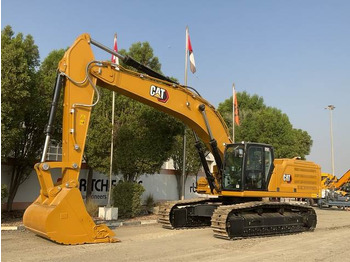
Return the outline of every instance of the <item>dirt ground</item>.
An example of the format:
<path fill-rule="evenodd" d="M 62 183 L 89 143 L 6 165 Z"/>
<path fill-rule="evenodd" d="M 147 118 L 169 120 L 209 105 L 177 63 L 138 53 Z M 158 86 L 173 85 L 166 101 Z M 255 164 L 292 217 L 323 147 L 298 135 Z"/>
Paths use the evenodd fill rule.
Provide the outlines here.
<path fill-rule="evenodd" d="M 231 241 L 213 238 L 211 228 L 180 230 L 165 230 L 159 224 L 135 226 L 125 226 L 115 229 L 117 236 L 122 242 L 111 244 L 94 244 L 74 246 L 67 246 L 56 244 L 27 231 L 2 231 L 1 238 L 1 255 L 2 261 L 112 261 L 260 261 L 349 261 L 350 255 L 350 211 L 339 210 L 335 209 L 316 210 L 318 217 L 318 224 L 315 231 L 285 236 L 263 237 Z"/>

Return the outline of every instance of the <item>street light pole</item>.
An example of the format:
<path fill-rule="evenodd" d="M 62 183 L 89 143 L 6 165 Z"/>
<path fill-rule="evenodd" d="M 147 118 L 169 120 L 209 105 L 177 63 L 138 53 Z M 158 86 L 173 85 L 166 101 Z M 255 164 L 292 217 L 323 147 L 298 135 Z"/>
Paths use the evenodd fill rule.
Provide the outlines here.
<path fill-rule="evenodd" d="M 330 112 L 330 128 L 331 144 L 331 155 L 332 169 L 332 173 L 333 177 L 335 175 L 334 160 L 334 156 L 333 139 L 333 125 L 332 112 L 335 108 L 335 106 L 333 105 L 329 105 L 324 109 L 328 109 Z"/>

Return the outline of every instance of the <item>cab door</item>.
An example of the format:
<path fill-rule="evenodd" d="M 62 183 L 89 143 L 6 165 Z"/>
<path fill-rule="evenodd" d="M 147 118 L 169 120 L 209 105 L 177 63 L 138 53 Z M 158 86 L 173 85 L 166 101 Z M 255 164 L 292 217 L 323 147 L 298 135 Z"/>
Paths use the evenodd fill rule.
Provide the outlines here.
<path fill-rule="evenodd" d="M 246 150 L 245 168 L 244 175 L 244 190 L 267 190 L 267 187 L 270 176 L 272 170 L 273 158 L 272 148 L 270 146 L 264 145 L 253 144 L 248 146 Z"/>

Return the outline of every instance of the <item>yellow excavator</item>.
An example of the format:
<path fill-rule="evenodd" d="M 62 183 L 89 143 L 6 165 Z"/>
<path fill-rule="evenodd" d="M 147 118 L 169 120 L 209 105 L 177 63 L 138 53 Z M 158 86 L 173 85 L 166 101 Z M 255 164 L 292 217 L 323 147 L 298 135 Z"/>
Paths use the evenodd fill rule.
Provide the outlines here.
<path fill-rule="evenodd" d="M 350 208 L 350 170 L 349 170 L 343 174 L 343 176 L 338 179 L 337 177 L 331 174 L 326 173 L 322 173 L 322 179 L 321 183 L 322 191 L 321 198 L 317 200 L 318 205 L 320 208 L 327 207 L 337 206 L 339 208 Z"/>
<path fill-rule="evenodd" d="M 86 33 L 77 38 L 59 63 L 52 104 L 49 117 L 44 148 L 41 160 L 35 167 L 41 189 L 38 198 L 26 210 L 23 219 L 25 227 L 42 236 L 58 243 L 69 244 L 116 242 L 115 234 L 105 225 L 96 225 L 87 212 L 78 185 L 78 180 L 92 107 L 99 101 L 97 86 L 115 91 L 173 116 L 182 121 L 192 129 L 196 138 L 196 146 L 205 171 L 205 178 L 199 180 L 197 191 L 210 197 L 192 200 L 186 200 L 166 203 L 160 208 L 159 221 L 165 228 L 182 228 L 212 225 L 215 236 L 228 239 L 262 235 L 295 233 L 314 229 L 317 221 L 314 209 L 303 205 L 274 201 L 262 201 L 263 199 L 298 198 L 318 198 L 320 194 L 320 167 L 312 162 L 295 159 L 274 159 L 273 149 L 271 145 L 255 143 L 232 143 L 227 126 L 220 115 L 211 104 L 204 99 L 193 89 L 183 86 L 137 62 L 129 56 L 124 56 L 95 41 Z M 62 88 L 64 93 L 63 110 L 62 162 L 47 162 L 46 157 L 60 94 Z M 127 65 L 136 68 L 138 72 L 131 71 L 108 61 L 96 61 L 93 54 L 92 45 L 118 57 Z M 201 146 L 201 139 L 214 156 L 216 164 L 215 172 L 211 172 L 206 162 L 204 150 Z M 54 184 L 51 174 L 52 169 L 58 169 L 62 172 L 60 182 Z"/>

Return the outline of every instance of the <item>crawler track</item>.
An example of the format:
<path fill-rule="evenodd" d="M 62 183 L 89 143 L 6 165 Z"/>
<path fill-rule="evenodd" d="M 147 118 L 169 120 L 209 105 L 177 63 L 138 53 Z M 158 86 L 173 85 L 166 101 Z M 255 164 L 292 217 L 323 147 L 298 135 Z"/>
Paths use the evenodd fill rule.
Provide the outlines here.
<path fill-rule="evenodd" d="M 316 226 L 317 221 L 316 214 L 313 208 L 304 205 L 287 203 L 255 201 L 230 205 L 222 205 L 222 203 L 214 200 L 204 199 L 200 199 L 187 200 L 167 202 L 160 207 L 158 217 L 158 221 L 164 228 L 171 229 L 189 228 L 198 227 L 211 226 L 214 232 L 215 237 L 226 239 L 234 239 L 268 235 L 287 234 L 302 232 L 307 231 L 312 231 Z"/>
<path fill-rule="evenodd" d="M 196 198 L 198 199 L 194 199 L 175 201 L 171 201 L 164 203 L 161 207 L 160 205 L 158 216 L 158 223 L 162 224 L 162 228 L 173 229 L 182 228 L 193 227 L 210 226 L 210 221 L 208 220 L 209 222 L 204 223 L 200 221 L 191 220 L 192 222 L 193 223 L 189 222 L 184 226 L 179 226 L 175 221 L 174 214 L 174 210 L 191 206 L 202 205 L 207 203 L 211 200 L 200 198 Z"/>
<path fill-rule="evenodd" d="M 240 204 L 221 206 L 214 211 L 211 222 L 211 226 L 214 232 L 215 237 L 226 239 L 233 239 L 257 236 L 280 234 L 287 234 L 314 230 L 316 223 L 316 214 L 313 208 L 296 204 L 273 202 L 259 202 L 249 202 Z"/>

